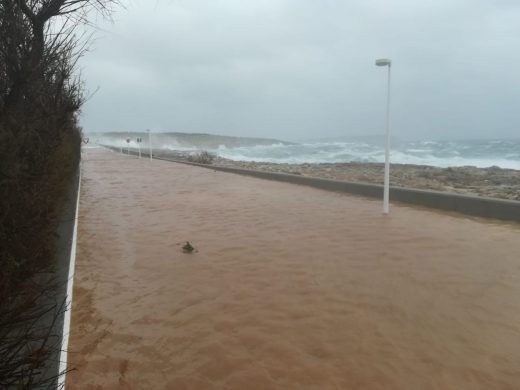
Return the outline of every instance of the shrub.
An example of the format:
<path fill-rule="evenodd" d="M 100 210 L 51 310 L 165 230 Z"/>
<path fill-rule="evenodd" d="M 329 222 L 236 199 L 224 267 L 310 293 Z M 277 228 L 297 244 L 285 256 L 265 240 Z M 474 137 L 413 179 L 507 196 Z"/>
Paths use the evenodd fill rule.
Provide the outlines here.
<path fill-rule="evenodd" d="M 188 156 L 188 161 L 200 164 L 211 165 L 216 157 L 216 155 L 211 153 L 207 151 L 202 151 L 195 154 L 191 155 Z"/>
<path fill-rule="evenodd" d="M 88 8 L 104 9 L 112 0 L 0 0 L 0 324 L 0 388 L 55 388 L 56 373 L 45 373 L 50 361 L 62 345 L 56 345 L 56 320 L 65 307 L 55 296 L 57 290 L 54 278 L 58 219 L 68 186 L 77 170 L 80 154 L 81 131 L 77 124 L 77 114 L 83 102 L 82 85 L 75 73 L 76 64 L 85 49 L 74 34 L 75 25 L 86 17 Z M 52 22 L 66 15 L 59 23 Z"/>

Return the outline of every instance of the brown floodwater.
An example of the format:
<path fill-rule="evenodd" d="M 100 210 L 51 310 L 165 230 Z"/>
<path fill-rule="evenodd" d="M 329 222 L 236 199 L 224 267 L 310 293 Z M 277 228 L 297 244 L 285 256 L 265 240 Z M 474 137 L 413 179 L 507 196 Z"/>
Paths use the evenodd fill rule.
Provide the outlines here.
<path fill-rule="evenodd" d="M 382 202 L 300 186 L 257 179 L 173 163 L 134 158 L 98 149 L 88 149 L 83 172 L 69 359 L 68 389 L 520 389 L 520 225 L 475 219 L 393 204 L 391 216 L 382 216 Z M 197 249 L 188 255 L 181 248 L 187 240 Z"/>

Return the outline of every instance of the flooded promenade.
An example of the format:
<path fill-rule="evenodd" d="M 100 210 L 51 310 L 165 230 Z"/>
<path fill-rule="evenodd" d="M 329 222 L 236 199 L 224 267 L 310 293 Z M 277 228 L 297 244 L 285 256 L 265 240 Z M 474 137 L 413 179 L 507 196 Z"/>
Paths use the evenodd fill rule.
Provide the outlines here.
<path fill-rule="evenodd" d="M 380 201 L 161 161 L 139 159 L 100 149 L 88 149 L 83 169 L 69 359 L 68 389 L 501 389 L 517 389 L 520 383 L 520 225 L 474 219 L 394 204 L 390 216 L 382 216 Z M 195 248 L 194 253 L 183 253 L 182 246 L 188 240 Z"/>

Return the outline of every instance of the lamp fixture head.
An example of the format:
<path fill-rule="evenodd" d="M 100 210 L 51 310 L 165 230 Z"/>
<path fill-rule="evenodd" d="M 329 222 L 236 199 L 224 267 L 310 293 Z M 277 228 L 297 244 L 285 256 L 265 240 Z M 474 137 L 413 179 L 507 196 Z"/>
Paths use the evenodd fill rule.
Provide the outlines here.
<path fill-rule="evenodd" d="M 391 60 L 389 59 L 384 58 L 382 59 L 378 59 L 375 61 L 375 65 L 378 66 L 391 66 Z"/>

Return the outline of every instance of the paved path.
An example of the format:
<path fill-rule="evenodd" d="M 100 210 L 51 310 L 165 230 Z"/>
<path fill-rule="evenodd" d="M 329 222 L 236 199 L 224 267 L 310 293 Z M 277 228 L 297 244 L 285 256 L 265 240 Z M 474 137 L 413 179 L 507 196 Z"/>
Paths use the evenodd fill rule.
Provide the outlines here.
<path fill-rule="evenodd" d="M 100 149 L 88 149 L 88 160 L 84 162 L 69 362 L 76 370 L 67 375 L 69 389 L 466 389 L 517 389 L 520 381 L 520 226 L 479 220 L 396 205 L 390 218 L 380 214 L 381 202 L 306 187 L 251 178 L 167 162 L 133 158 Z M 185 255 L 180 245 L 189 239 L 198 252 Z"/>

